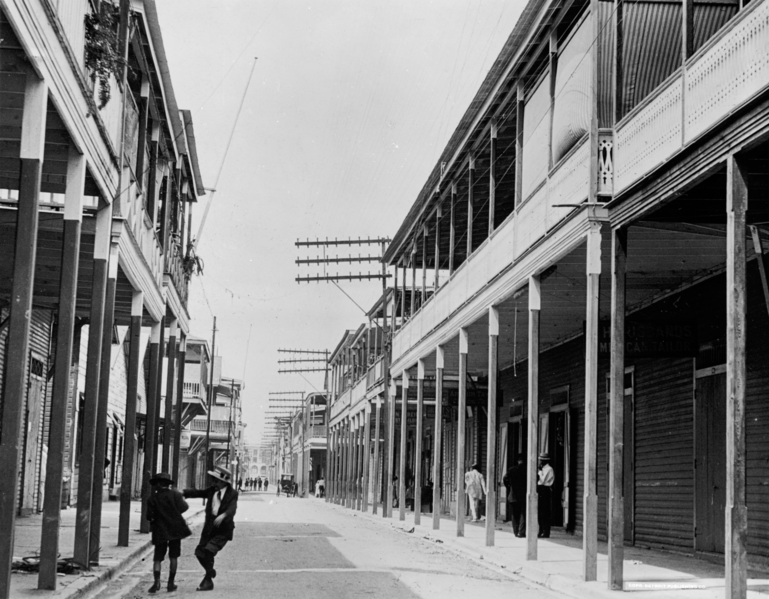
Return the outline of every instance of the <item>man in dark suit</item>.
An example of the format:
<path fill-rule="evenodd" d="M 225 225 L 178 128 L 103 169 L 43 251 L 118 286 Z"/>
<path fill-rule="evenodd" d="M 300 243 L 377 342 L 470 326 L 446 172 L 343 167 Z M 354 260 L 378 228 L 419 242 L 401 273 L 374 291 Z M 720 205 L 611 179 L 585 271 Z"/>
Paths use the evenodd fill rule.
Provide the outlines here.
<path fill-rule="evenodd" d="M 215 557 L 233 537 L 234 525 L 234 517 L 237 509 L 238 493 L 236 489 L 232 487 L 232 473 L 225 468 L 217 466 L 213 471 L 207 471 L 214 480 L 214 484 L 206 489 L 184 489 L 184 498 L 204 498 L 206 502 L 205 511 L 205 521 L 200 541 L 195 551 L 195 555 L 205 571 L 205 575 L 197 590 L 202 591 L 208 591 L 214 589 L 213 578 L 217 577 L 214 567 Z"/>
<path fill-rule="evenodd" d="M 168 552 L 170 563 L 167 590 L 171 592 L 176 590 L 175 578 L 177 570 L 177 560 L 181 553 L 181 540 L 192 534 L 182 514 L 189 508 L 179 491 L 171 488 L 174 483 L 169 473 L 158 473 L 149 481 L 153 486 L 153 491 L 147 505 L 147 516 L 152 534 L 152 542 L 155 547 L 153 565 L 154 583 L 148 592 L 153 594 L 160 590 L 160 581 L 162 562 Z"/>
<path fill-rule="evenodd" d="M 516 463 L 512 468 L 510 468 L 503 478 L 503 482 L 508 489 L 508 502 L 510 502 L 512 507 L 512 523 L 513 531 L 516 537 L 525 537 L 526 529 L 525 525 L 526 521 L 526 467 L 522 456 L 518 456 Z"/>

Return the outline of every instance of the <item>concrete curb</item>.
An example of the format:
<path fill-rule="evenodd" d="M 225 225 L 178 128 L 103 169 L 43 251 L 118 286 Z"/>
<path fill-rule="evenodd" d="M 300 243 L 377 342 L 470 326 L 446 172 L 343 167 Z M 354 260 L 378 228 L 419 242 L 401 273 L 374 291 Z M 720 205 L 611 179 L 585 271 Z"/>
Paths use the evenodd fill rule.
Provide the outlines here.
<path fill-rule="evenodd" d="M 513 580 L 518 580 L 539 586 L 574 599 L 594 599 L 599 598 L 616 599 L 618 593 L 608 590 L 601 582 L 586 582 L 570 577 L 550 573 L 537 567 L 531 562 L 523 562 L 511 568 L 510 565 L 502 563 L 484 547 L 472 548 L 454 540 L 442 540 L 428 534 L 419 534 L 415 537 L 425 544 L 436 545 L 439 540 L 441 546 L 453 553 L 469 559 L 478 565 L 506 576 Z M 372 522 L 405 532 L 415 532 L 413 523 L 403 522 L 396 520 L 382 518 L 380 513 L 376 516 L 368 512 L 361 512 L 330 502 L 323 503 L 342 512 L 348 512 L 357 517 L 363 517 Z"/>
<path fill-rule="evenodd" d="M 82 574 L 68 586 L 56 592 L 54 596 L 58 599 L 86 599 L 99 593 L 105 585 L 133 567 L 151 551 L 153 545 L 150 537 L 146 541 L 133 548 L 128 555 L 123 558 L 116 564 L 96 573 L 86 573 Z M 195 518 L 205 511 L 202 507 L 189 516 L 188 520 Z"/>

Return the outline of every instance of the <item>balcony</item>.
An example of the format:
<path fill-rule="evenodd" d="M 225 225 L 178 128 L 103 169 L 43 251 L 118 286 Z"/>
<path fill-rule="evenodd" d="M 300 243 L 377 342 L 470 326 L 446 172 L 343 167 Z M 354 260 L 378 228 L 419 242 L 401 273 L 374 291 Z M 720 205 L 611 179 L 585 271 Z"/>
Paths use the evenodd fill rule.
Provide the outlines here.
<path fill-rule="evenodd" d="M 217 440 L 226 439 L 229 432 L 234 432 L 235 428 L 234 424 L 229 421 L 223 420 L 216 420 L 212 419 L 210 423 L 211 425 L 211 436 L 217 438 Z M 196 434 L 205 434 L 207 430 L 207 422 L 206 418 L 195 418 L 190 423 L 190 430 Z"/>

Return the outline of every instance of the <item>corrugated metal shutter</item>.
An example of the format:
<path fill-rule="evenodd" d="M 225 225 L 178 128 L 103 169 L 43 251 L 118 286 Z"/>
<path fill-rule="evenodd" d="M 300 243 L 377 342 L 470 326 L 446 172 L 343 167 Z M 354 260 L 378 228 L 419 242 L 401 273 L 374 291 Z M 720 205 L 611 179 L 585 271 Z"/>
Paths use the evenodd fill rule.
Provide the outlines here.
<path fill-rule="evenodd" d="M 639 360 L 636 364 L 636 498 L 635 540 L 637 545 L 692 551 L 694 519 L 693 424 L 693 360 L 688 358 L 661 360 Z"/>

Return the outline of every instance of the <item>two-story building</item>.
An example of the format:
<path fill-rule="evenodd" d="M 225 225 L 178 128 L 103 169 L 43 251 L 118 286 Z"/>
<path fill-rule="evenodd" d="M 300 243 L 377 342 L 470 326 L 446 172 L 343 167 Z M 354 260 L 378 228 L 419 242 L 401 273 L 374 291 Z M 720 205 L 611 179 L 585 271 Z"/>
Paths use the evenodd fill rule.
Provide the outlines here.
<path fill-rule="evenodd" d="M 121 500 L 119 545 L 129 542 L 133 473 L 136 467 L 140 388 L 145 402 L 144 462 L 141 475 L 146 497 L 150 469 L 157 461 L 169 469 L 173 460 L 170 434 L 158 445 L 158 425 L 175 417 L 173 407 L 180 403 L 178 357 L 184 354 L 184 338 L 188 331 L 187 287 L 196 262 L 188 252 L 191 203 L 203 192 L 191 116 L 177 107 L 154 0 L 119 2 L 13 0 L 0 6 L 0 251 L 6 258 L 0 266 L 0 385 L 2 396 L 0 466 L 8 481 L 0 499 L 0 597 L 7 598 L 16 515 L 42 510 L 40 589 L 56 588 L 60 507 L 71 501 L 78 511 L 73 558 L 85 567 L 99 560 L 102 497 L 112 490 Z M 162 349 L 168 343 L 167 396 L 170 406 L 161 412 Z M 140 384 L 144 362 L 148 371 L 147 384 Z"/>

